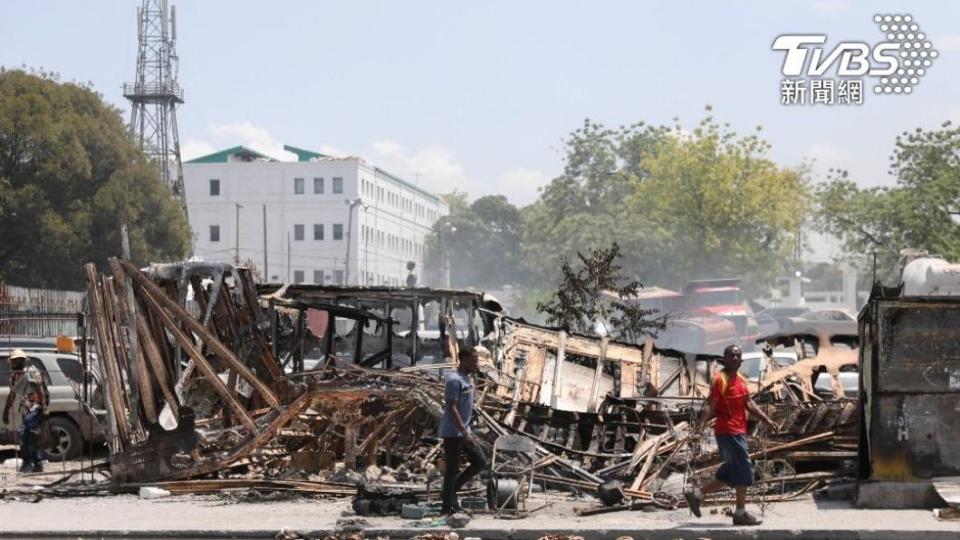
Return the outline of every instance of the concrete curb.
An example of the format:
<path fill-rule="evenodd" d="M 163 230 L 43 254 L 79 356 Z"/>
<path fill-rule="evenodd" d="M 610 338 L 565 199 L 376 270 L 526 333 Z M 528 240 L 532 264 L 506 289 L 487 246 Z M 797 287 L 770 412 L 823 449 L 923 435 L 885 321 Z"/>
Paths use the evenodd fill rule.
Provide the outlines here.
<path fill-rule="evenodd" d="M 589 540 L 612 540 L 621 536 L 628 536 L 636 540 L 674 540 L 687 539 L 738 540 L 900 540 L 913 538 L 927 540 L 956 540 L 960 535 L 960 527 L 954 531 L 932 530 L 805 530 L 738 528 L 728 527 L 724 528 L 679 528 L 648 530 L 624 529 L 573 529 L 541 531 L 530 529 L 455 529 L 461 538 L 476 537 L 486 540 L 538 540 L 545 532 L 562 535 L 577 535 Z M 250 539 L 276 539 L 279 530 L 247 530 L 239 531 L 211 530 L 75 530 L 71 531 L 34 531 L 28 532 L 0 531 L 0 540 L 15 539 L 75 540 L 100 539 L 172 540 L 189 539 L 201 540 Z M 404 528 L 400 529 L 380 529 L 368 528 L 363 531 L 367 538 L 388 537 L 394 540 L 407 539 L 429 532 L 444 532 L 452 529 L 437 528 L 429 529 Z M 332 530 L 298 531 L 305 538 L 322 538 L 335 534 Z"/>

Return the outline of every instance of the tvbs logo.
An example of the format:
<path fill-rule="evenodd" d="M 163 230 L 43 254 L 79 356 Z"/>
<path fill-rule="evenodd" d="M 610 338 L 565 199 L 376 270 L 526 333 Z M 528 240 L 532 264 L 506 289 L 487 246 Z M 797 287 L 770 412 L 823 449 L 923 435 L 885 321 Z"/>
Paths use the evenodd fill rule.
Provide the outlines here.
<path fill-rule="evenodd" d="M 823 103 L 826 90 L 842 88 L 846 98 L 852 93 L 857 100 L 846 103 L 862 104 L 862 96 L 859 92 L 866 77 L 871 77 L 874 94 L 910 94 L 939 54 L 910 14 L 877 14 L 873 19 L 886 39 L 871 45 L 862 41 L 843 41 L 827 47 L 827 36 L 823 34 L 786 34 L 776 37 L 771 49 L 785 53 L 781 71 L 786 78 L 781 82 L 781 95 L 783 104 L 810 104 Z M 810 99 L 804 102 L 805 90 L 810 90 Z M 835 76 L 841 79 L 833 80 L 828 76 Z"/>
<path fill-rule="evenodd" d="M 826 41 L 827 35 L 781 35 L 774 41 L 773 49 L 787 51 L 781 72 L 786 76 L 822 76 L 836 63 L 838 76 L 884 76 L 894 74 L 900 66 L 898 55 L 900 44 L 886 42 L 875 45 L 872 49 L 868 44 L 861 42 L 841 42 L 824 56 L 825 50 L 822 46 Z"/>

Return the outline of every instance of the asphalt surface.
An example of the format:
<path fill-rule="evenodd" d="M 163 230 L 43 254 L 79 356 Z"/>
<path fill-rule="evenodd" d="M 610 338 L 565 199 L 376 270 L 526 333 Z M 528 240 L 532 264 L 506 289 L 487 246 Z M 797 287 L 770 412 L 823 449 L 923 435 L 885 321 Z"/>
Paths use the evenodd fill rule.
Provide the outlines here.
<path fill-rule="evenodd" d="M 147 500 L 134 495 L 59 498 L 28 490 L 54 480 L 58 476 L 24 476 L 15 474 L 15 462 L 9 460 L 0 466 L 0 484 L 5 489 L 0 508 L 0 538 L 126 538 L 149 539 L 188 538 L 276 538 L 279 531 L 297 531 L 307 538 L 322 538 L 342 529 L 343 520 L 358 519 L 351 513 L 349 500 L 293 497 L 281 499 L 244 494 L 174 496 Z M 960 540 L 960 522 L 939 521 L 927 510 L 858 510 L 847 501 L 818 501 L 811 497 L 766 506 L 763 525 L 756 527 L 735 527 L 719 508 L 705 508 L 703 518 L 695 518 L 685 510 L 649 510 L 625 511 L 585 517 L 576 516 L 574 508 L 596 505 L 593 499 L 578 501 L 561 494 L 533 494 L 526 506 L 531 509 L 553 503 L 524 519 L 497 519 L 490 515 L 477 515 L 464 529 L 456 530 L 460 538 L 536 540 L 548 533 L 581 536 L 589 540 L 628 536 L 636 540 L 712 539 L 886 539 Z M 368 517 L 361 523 L 366 537 L 410 538 L 424 533 L 448 530 L 444 527 L 417 527 L 418 522 L 397 517 Z M 46 470 L 78 468 L 79 463 L 51 464 Z"/>

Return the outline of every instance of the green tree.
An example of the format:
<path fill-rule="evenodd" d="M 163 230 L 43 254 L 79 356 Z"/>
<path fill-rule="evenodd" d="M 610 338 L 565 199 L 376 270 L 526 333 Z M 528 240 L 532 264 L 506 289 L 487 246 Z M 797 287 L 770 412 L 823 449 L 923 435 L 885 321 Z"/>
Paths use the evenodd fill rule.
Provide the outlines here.
<path fill-rule="evenodd" d="M 678 124 L 672 127 L 638 124 L 613 130 L 589 121 L 568 137 L 565 173 L 549 183 L 536 203 L 524 210 L 524 259 L 531 286 L 544 282 L 561 260 L 583 250 L 597 249 L 615 242 L 622 247 L 624 271 L 649 283 L 678 288 L 691 278 L 742 276 L 746 288 L 754 293 L 768 286 L 788 262 L 791 242 L 804 219 L 808 189 L 799 172 L 777 166 L 765 156 L 770 147 L 756 135 L 740 136 L 709 116 L 689 133 Z"/>
<path fill-rule="evenodd" d="M 48 74 L 30 74 L 20 70 L 0 70 L 0 239 L 0 281 L 24 286 L 79 289 L 83 286 L 81 264 L 90 260 L 104 265 L 107 257 L 121 253 L 120 224 L 128 225 L 132 256 L 137 263 L 182 258 L 190 249 L 190 230 L 182 210 L 159 179 L 159 173 L 144 157 L 128 135 L 118 110 L 104 103 L 98 94 L 78 84 L 61 84 Z"/>
<path fill-rule="evenodd" d="M 566 154 L 564 172 L 544 187 L 540 197 L 534 204 L 522 210 L 524 225 L 524 269 L 528 284 L 533 286 L 551 279 L 563 258 L 574 258 L 578 252 L 602 248 L 616 241 L 623 249 L 623 266 L 633 273 L 638 273 L 648 261 L 643 234 L 623 227 L 629 211 L 627 203 L 639 185 L 650 176 L 644 161 L 655 153 L 669 133 L 668 128 L 641 123 L 610 129 L 588 119 L 565 140 Z"/>
<path fill-rule="evenodd" d="M 614 242 L 610 247 L 591 250 L 588 255 L 576 254 L 581 264 L 575 269 L 567 258 L 562 259 L 557 287 L 549 299 L 537 304 L 537 310 L 545 314 L 547 323 L 582 334 L 591 335 L 597 332 L 615 339 L 639 342 L 645 334 L 655 335 L 657 329 L 663 328 L 662 321 L 653 318 L 653 310 L 643 310 L 638 304 L 623 301 L 636 295 L 642 287 L 640 281 L 626 279 L 618 262 L 620 258 L 620 247 Z"/>
<path fill-rule="evenodd" d="M 807 185 L 798 171 L 780 167 L 765 157 L 770 146 L 756 134 L 741 136 L 707 116 L 690 134 L 676 130 L 659 145 L 657 152 L 644 160 L 650 177 L 640 184 L 630 199 L 628 226 L 644 232 L 650 239 L 646 253 L 655 253 L 659 269 L 646 269 L 659 282 L 678 286 L 690 279 L 710 277 L 741 276 L 747 290 L 756 294 L 770 284 L 784 269 L 789 260 L 795 235 L 805 220 L 807 201 Z"/>
<path fill-rule="evenodd" d="M 468 204 L 466 193 L 456 192 L 444 197 L 450 209 L 449 215 L 437 222 L 428 240 L 428 266 L 435 271 L 434 283 L 440 283 L 439 273 L 442 268 L 442 257 L 448 257 L 452 287 L 500 288 L 504 285 L 514 283 L 518 280 L 522 224 L 519 210 L 502 195 L 484 196 Z"/>
<path fill-rule="evenodd" d="M 960 130 L 947 121 L 937 130 L 917 130 L 897 137 L 889 171 L 898 180 L 894 187 L 859 188 L 849 177 L 847 171 L 831 171 L 827 181 L 817 187 L 815 194 L 817 204 L 816 223 L 820 230 L 838 237 L 848 258 L 857 258 L 876 253 L 881 277 L 897 279 L 900 251 L 907 248 L 923 249 L 953 261 L 960 261 L 960 223 L 956 220 L 960 212 Z"/>

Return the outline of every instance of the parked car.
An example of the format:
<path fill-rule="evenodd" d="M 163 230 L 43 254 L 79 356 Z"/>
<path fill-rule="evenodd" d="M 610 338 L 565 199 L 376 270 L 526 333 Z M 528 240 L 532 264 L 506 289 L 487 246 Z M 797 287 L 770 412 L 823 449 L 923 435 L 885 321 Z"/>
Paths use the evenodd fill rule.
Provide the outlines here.
<path fill-rule="evenodd" d="M 739 371 L 746 377 L 752 389 L 759 389 L 761 378 L 766 376 L 770 372 L 794 365 L 798 360 L 796 352 L 788 350 L 773 350 L 771 360 L 763 351 L 742 352 L 742 363 Z"/>
<path fill-rule="evenodd" d="M 79 455 L 85 444 L 105 442 L 99 418 L 106 414 L 98 385 L 99 377 L 96 373 L 91 373 L 89 392 L 89 405 L 82 404 L 79 393 L 83 386 L 83 366 L 79 356 L 69 353 L 27 351 L 27 364 L 37 367 L 45 379 L 50 396 L 49 412 L 51 425 L 57 443 L 55 447 L 46 451 L 45 458 L 52 461 L 69 460 Z M 10 391 L 10 367 L 7 359 L 12 349 L 4 348 L 0 350 L 0 402 L 5 403 Z M 0 418 L 0 443 L 14 445 L 17 441 L 11 425 L 2 423 Z"/>
<path fill-rule="evenodd" d="M 809 312 L 809 309 L 804 307 L 770 307 L 754 313 L 761 327 L 761 336 L 769 335 L 774 333 L 785 327 L 789 324 L 789 319 L 793 317 L 799 317 Z"/>
<path fill-rule="evenodd" d="M 837 377 L 843 389 L 844 397 L 856 399 L 859 395 L 859 373 L 856 371 L 841 371 L 837 373 Z M 828 401 L 836 399 L 834 390 L 832 377 L 827 374 L 820 374 L 814 385 L 814 392 L 823 399 Z"/>
<path fill-rule="evenodd" d="M 755 316 L 757 323 L 757 331 L 758 337 L 762 337 L 776 333 L 780 327 L 780 322 L 770 315 L 757 313 Z"/>
<path fill-rule="evenodd" d="M 724 348 L 731 344 L 741 344 L 735 325 L 729 320 L 719 316 L 685 315 L 668 319 L 665 328 L 658 332 L 655 342 L 656 346 L 661 349 L 671 349 L 687 353 L 722 355 Z"/>
<path fill-rule="evenodd" d="M 789 324 L 782 326 L 781 331 L 796 333 L 816 333 L 810 330 L 827 331 L 833 334 L 857 334 L 857 314 L 850 310 L 841 308 L 811 311 L 797 317 L 788 318 Z"/>
<path fill-rule="evenodd" d="M 842 308 L 836 309 L 827 309 L 823 310 L 809 311 L 796 318 L 809 321 L 848 321 L 857 322 L 857 314 L 848 309 Z"/>
<path fill-rule="evenodd" d="M 0 339 L 0 347 L 12 350 L 19 349 L 28 352 L 78 352 L 81 339 L 77 337 L 66 336 L 50 337 L 18 336 L 5 336 Z M 91 344 L 90 348 L 92 353 L 93 346 Z"/>

